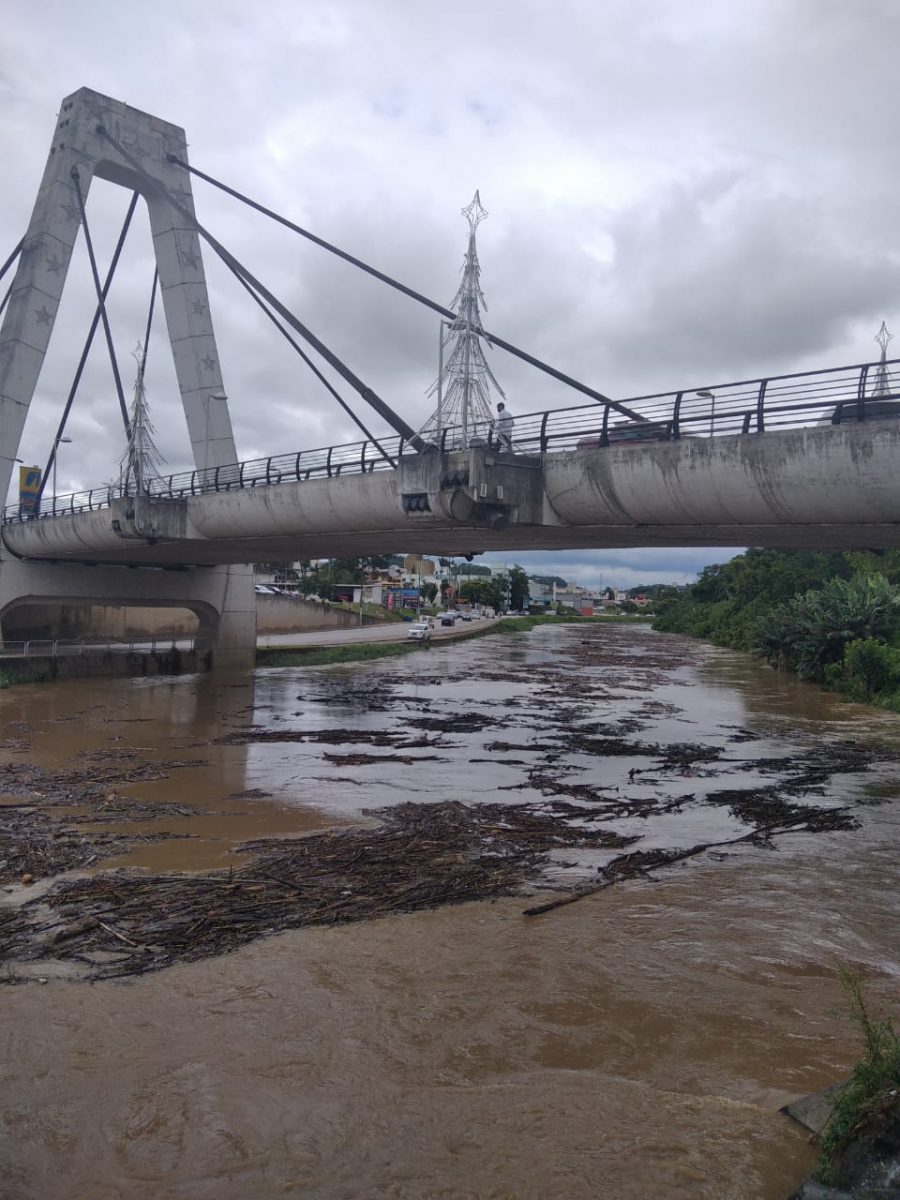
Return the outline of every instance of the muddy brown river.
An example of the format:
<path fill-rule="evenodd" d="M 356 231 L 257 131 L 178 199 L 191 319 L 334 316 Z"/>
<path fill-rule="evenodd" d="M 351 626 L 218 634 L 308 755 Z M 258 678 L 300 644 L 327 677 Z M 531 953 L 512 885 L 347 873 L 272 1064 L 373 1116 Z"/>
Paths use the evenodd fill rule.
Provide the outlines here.
<path fill-rule="evenodd" d="M 0 1094 L 0 1195 L 5 1200 L 254 1200 L 281 1197 L 437 1200 L 784 1200 L 815 1165 L 815 1147 L 778 1108 L 843 1077 L 861 1051 L 837 982 L 839 961 L 860 969 L 873 1008 L 896 1012 L 900 974 L 900 717 L 845 703 L 768 670 L 749 658 L 630 626 L 543 626 L 523 635 L 494 635 L 357 666 L 258 670 L 252 677 L 74 681 L 0 691 L 0 819 L 6 822 L 3 907 L 12 929 L 3 975 L 3 1082 Z M 177 955 L 162 944 L 169 872 L 240 881 L 247 894 L 310 905 L 302 871 L 288 878 L 260 854 L 300 836 L 316 847 L 335 925 L 313 908 L 297 929 L 250 921 L 251 904 L 208 903 L 211 915 L 183 928 Z M 469 813 L 457 801 L 492 814 L 466 844 L 444 847 L 402 877 L 405 911 L 363 920 L 375 882 L 331 870 L 326 830 L 357 866 L 376 851 L 384 811 Z M 429 871 L 483 888 L 487 898 L 428 906 Z M 159 914 L 122 915 L 135 879 L 158 886 Z M 240 923 L 240 948 L 221 954 L 201 939 L 223 920 Z M 42 843 L 30 886 L 19 880 L 39 832 Z M 523 910 L 577 894 L 581 899 L 530 918 Z"/>

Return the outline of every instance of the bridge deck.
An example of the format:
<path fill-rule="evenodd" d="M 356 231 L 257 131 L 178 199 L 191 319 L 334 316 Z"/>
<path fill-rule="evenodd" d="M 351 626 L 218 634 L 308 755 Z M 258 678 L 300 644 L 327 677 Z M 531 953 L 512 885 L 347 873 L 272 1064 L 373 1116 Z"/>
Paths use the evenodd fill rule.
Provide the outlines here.
<path fill-rule="evenodd" d="M 398 468 L 291 481 L 171 499 L 114 499 L 110 507 L 4 525 L 2 542 L 11 553 L 21 558 L 157 566 L 204 565 L 404 551 L 444 554 L 536 549 L 741 545 L 824 548 L 900 545 L 900 428 L 895 418 L 787 430 L 762 437 L 740 436 L 601 446 L 547 453 L 536 459 L 486 450 L 403 457 Z M 486 495 L 507 520 L 495 527 L 486 523 L 478 495 Z M 427 506 L 423 511 L 409 509 L 411 497 Z"/>

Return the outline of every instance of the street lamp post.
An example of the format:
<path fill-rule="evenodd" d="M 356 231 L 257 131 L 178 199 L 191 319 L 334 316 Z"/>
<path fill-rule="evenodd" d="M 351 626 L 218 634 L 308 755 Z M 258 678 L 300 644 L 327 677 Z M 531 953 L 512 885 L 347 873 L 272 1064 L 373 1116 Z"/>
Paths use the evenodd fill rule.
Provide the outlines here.
<path fill-rule="evenodd" d="M 696 393 L 697 397 L 710 401 L 710 436 L 714 436 L 715 404 L 715 394 L 708 390 L 701 390 Z"/>
<path fill-rule="evenodd" d="M 52 485 L 54 513 L 56 508 L 57 488 L 57 463 L 60 444 L 72 444 L 72 438 L 64 436 L 58 436 L 54 444 Z"/>

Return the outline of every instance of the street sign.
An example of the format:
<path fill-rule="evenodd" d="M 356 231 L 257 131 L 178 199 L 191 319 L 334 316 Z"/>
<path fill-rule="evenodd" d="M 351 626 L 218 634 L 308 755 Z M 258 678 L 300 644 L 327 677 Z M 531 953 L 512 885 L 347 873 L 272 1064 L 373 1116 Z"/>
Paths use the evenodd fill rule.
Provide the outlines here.
<path fill-rule="evenodd" d="M 39 511 L 41 478 L 41 467 L 24 465 L 19 467 L 19 494 L 20 514 L 25 515 L 37 515 Z"/>

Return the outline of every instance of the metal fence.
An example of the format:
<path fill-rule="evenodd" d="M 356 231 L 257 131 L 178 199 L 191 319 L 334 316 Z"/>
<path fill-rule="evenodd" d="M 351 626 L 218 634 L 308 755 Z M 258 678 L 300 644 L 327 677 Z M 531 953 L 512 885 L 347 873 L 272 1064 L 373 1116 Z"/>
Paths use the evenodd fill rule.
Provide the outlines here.
<path fill-rule="evenodd" d="M 516 452 L 535 455 L 573 449 L 741 434 L 755 435 L 818 424 L 838 424 L 870 418 L 900 415 L 900 389 L 894 392 L 889 369 L 900 362 L 894 359 L 817 371 L 811 371 L 640 396 L 610 404 L 593 403 L 529 414 L 515 418 L 512 444 Z M 376 444 L 368 440 L 173 474 L 153 480 L 142 494 L 160 499 L 179 499 L 213 493 L 224 493 L 320 478 L 333 478 L 393 469 L 393 460 L 421 452 L 407 440 L 393 435 Z M 109 485 L 97 489 L 43 499 L 39 513 L 26 511 L 20 504 L 6 507 L 3 524 L 105 509 L 130 493 Z M 462 445 L 462 430 L 453 426 L 444 428 L 434 444 L 446 451 Z M 467 433 L 469 443 L 496 446 L 496 431 L 488 426 Z"/>
<path fill-rule="evenodd" d="M 191 653 L 196 647 L 196 639 L 190 638 L 147 639 L 92 641 L 73 639 L 33 639 L 22 641 L 0 641 L 0 658 L 24 658 L 35 657 L 46 658 L 79 657 L 92 655 L 145 654 L 170 653 L 176 651 L 180 653 Z"/>

